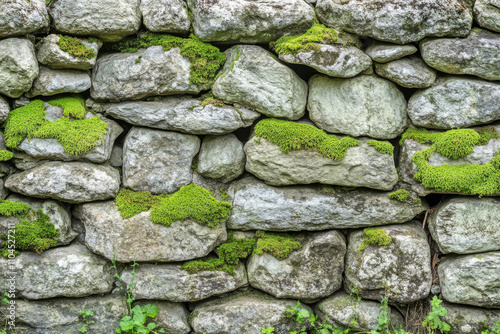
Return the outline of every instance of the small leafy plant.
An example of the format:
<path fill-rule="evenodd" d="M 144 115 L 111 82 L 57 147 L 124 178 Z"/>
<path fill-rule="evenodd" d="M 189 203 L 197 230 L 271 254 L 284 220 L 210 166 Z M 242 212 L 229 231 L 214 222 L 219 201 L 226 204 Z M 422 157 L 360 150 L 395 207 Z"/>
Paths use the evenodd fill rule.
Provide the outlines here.
<path fill-rule="evenodd" d="M 441 333 L 448 333 L 451 329 L 449 325 L 445 322 L 441 320 L 441 317 L 447 315 L 448 311 L 441 305 L 439 305 L 443 302 L 436 297 L 438 296 L 434 296 L 431 302 L 431 310 L 427 316 L 424 319 L 422 326 L 426 327 L 430 334 Z"/>
<path fill-rule="evenodd" d="M 95 321 L 89 321 L 89 318 L 94 315 L 93 311 L 85 309 L 79 311 L 79 314 L 80 312 L 82 318 L 82 322 L 85 324 L 77 330 L 81 333 L 88 333 L 88 328 L 90 325 L 95 323 Z"/>
<path fill-rule="evenodd" d="M 492 330 L 488 329 L 482 331 L 481 334 L 500 334 L 500 319 L 494 323 L 492 328 L 490 329 Z"/>

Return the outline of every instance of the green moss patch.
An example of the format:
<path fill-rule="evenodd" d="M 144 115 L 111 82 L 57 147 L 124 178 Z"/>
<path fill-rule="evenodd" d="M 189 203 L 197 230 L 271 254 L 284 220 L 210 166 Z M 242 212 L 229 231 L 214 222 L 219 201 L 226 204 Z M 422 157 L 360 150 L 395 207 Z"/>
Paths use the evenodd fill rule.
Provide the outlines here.
<path fill-rule="evenodd" d="M 64 97 L 56 99 L 47 102 L 49 105 L 61 107 L 63 110 L 63 116 L 67 117 L 71 117 L 77 119 L 84 119 L 87 111 L 85 107 L 85 103 L 83 99 L 79 97 Z"/>
<path fill-rule="evenodd" d="M 209 93 L 204 95 L 204 100 L 199 104 L 204 107 L 208 105 L 213 105 L 217 107 L 221 107 L 223 108 L 225 107 L 225 103 L 221 100 L 215 98 L 211 92 Z"/>
<path fill-rule="evenodd" d="M 28 205 L 23 203 L 8 201 L 9 200 L 1 200 L 0 203 L 0 216 L 8 217 L 12 216 L 21 217 L 25 217 L 30 213 L 31 209 L 32 208 Z"/>
<path fill-rule="evenodd" d="M 123 187 L 118 194 L 115 200 L 116 203 L 121 216 L 124 219 L 130 218 L 144 211 L 148 211 L 153 207 L 161 204 L 162 195 L 153 195 L 147 191 L 143 191 L 137 192 L 124 188 Z"/>
<path fill-rule="evenodd" d="M 386 246 L 392 244 L 392 238 L 383 230 L 379 228 L 365 228 L 363 231 L 363 238 L 361 244 L 356 252 L 361 252 L 365 250 L 369 246 Z"/>
<path fill-rule="evenodd" d="M 389 199 L 394 200 L 396 200 L 400 202 L 404 202 L 408 200 L 409 200 L 410 196 L 409 192 L 407 190 L 403 189 L 400 189 L 392 193 L 388 194 Z"/>
<path fill-rule="evenodd" d="M 0 162 L 7 161 L 13 158 L 14 154 L 13 152 L 6 150 L 0 149 Z"/>
<path fill-rule="evenodd" d="M 316 151 L 333 160 L 339 160 L 345 157 L 346 152 L 348 148 L 358 146 L 359 142 L 355 139 L 347 136 L 340 139 L 334 135 L 328 135 L 323 131 L 311 125 L 295 123 L 293 122 L 270 118 L 260 121 L 255 127 L 255 136 L 264 138 L 274 144 L 279 146 L 282 152 L 287 153 L 291 150 L 296 150 L 303 149 Z"/>
<path fill-rule="evenodd" d="M 279 54 L 295 54 L 300 52 L 319 51 L 320 47 L 317 43 L 332 44 L 337 42 L 339 37 L 336 30 L 317 23 L 316 23 L 302 35 L 290 36 L 286 36 L 282 37 L 276 41 L 270 43 L 270 47 L 275 50 Z"/>
<path fill-rule="evenodd" d="M 258 240 L 255 248 L 254 253 L 258 255 L 262 255 L 264 253 L 268 253 L 270 254 L 279 260 L 283 260 L 287 258 L 292 252 L 301 248 L 302 246 L 294 237 L 288 234 L 284 233 L 273 233 L 260 231 L 258 234 L 259 239 Z"/>
<path fill-rule="evenodd" d="M 371 140 L 367 142 L 367 144 L 373 147 L 379 152 L 383 154 L 386 154 L 393 155 L 394 150 L 394 146 L 390 143 L 388 142 L 373 140 Z"/>
<path fill-rule="evenodd" d="M 76 37 L 66 36 L 62 35 L 58 35 L 60 40 L 56 43 L 62 51 L 66 52 L 72 56 L 79 59 L 84 60 L 93 59 L 96 55 L 94 49 L 86 47 L 86 45 Z"/>

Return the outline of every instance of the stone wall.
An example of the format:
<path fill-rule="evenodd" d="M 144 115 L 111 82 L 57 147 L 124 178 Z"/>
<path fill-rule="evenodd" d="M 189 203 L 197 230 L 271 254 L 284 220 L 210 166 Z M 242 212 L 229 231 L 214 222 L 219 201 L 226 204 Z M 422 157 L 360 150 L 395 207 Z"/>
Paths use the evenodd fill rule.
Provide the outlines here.
<path fill-rule="evenodd" d="M 4 315 L 16 324 L 16 333 L 76 333 L 83 327 L 90 333 L 113 333 L 129 310 L 122 297 L 127 289 L 137 305 L 155 304 L 159 311 L 154 320 L 166 333 L 261 333 L 262 328 L 274 327 L 275 333 L 288 333 L 297 325 L 284 314 L 300 300 L 303 307 L 337 328 L 355 325 L 358 330 L 375 329 L 381 300 L 388 297 L 392 322 L 412 331 L 409 319 L 435 295 L 443 299 L 452 333 L 479 333 L 500 318 L 500 199 L 500 99 L 500 2 L 494 0 L 62 0 L 0 1 L 0 121 L 3 127 L 0 143 L 0 190 L 1 269 L 0 292 L 9 291 L 10 309 L 4 304 Z M 94 312 L 86 321 L 81 310 Z"/>

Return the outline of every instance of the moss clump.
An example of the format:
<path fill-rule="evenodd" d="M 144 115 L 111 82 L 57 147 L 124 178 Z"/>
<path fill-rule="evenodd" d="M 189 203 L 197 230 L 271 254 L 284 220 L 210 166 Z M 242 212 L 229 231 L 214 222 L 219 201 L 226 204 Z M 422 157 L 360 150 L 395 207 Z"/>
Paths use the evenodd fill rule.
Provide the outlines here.
<path fill-rule="evenodd" d="M 282 152 L 287 153 L 291 150 L 297 150 L 302 149 L 318 151 L 324 156 L 334 160 L 339 160 L 345 157 L 346 152 L 348 148 L 358 146 L 359 142 L 357 140 L 347 136 L 340 139 L 333 135 L 328 135 L 323 131 L 311 125 L 296 123 L 272 118 L 260 121 L 255 127 L 255 136 L 264 138 L 274 144 L 279 146 Z"/>
<path fill-rule="evenodd" d="M 125 52 L 135 52 L 139 49 L 159 45 L 166 51 L 176 47 L 180 48 L 180 53 L 191 62 L 190 74 L 190 84 L 203 85 L 212 82 L 218 69 L 225 63 L 225 55 L 218 48 L 203 42 L 197 37 L 191 34 L 189 38 L 182 38 L 169 35 L 147 32 L 134 39 L 130 39 L 118 42 L 111 46 L 111 50 Z"/>
<path fill-rule="evenodd" d="M 254 253 L 258 255 L 262 255 L 264 253 L 268 253 L 270 254 L 279 260 L 283 260 L 287 258 L 292 252 L 301 248 L 302 246 L 296 239 L 288 234 L 280 233 L 282 234 L 265 232 L 262 231 L 257 233 L 259 238 L 256 245 L 254 249 Z"/>
<path fill-rule="evenodd" d="M 14 154 L 13 152 L 6 150 L 0 149 L 0 162 L 7 161 L 13 158 Z"/>
<path fill-rule="evenodd" d="M 208 105 L 213 105 L 217 107 L 221 107 L 223 108 L 225 107 L 225 103 L 221 100 L 215 98 L 211 92 L 208 94 L 204 95 L 204 100 L 199 104 L 204 107 Z"/>
<path fill-rule="evenodd" d="M 270 47 L 275 50 L 279 54 L 295 54 L 301 52 L 317 51 L 321 48 L 318 43 L 332 44 L 338 41 L 339 37 L 335 29 L 328 28 L 321 24 L 316 23 L 302 35 L 290 36 L 286 36 L 282 37 L 276 41 L 270 43 Z"/>
<path fill-rule="evenodd" d="M 48 102 L 49 105 L 61 107 L 63 110 L 63 116 L 78 119 L 84 119 L 87 111 L 85 107 L 85 103 L 83 99 L 79 97 L 65 97 L 61 98 L 55 99 Z"/>
<path fill-rule="evenodd" d="M 84 43 L 75 37 L 61 35 L 57 35 L 59 36 L 59 40 L 57 44 L 62 51 L 66 52 L 72 56 L 79 59 L 83 60 L 87 60 L 95 57 L 95 53 L 94 49 L 86 47 Z"/>
<path fill-rule="evenodd" d="M 17 202 L 14 202 L 6 200 L 1 200 L 0 203 L 0 216 L 10 217 L 11 216 L 21 217 L 25 217 L 30 213 L 31 209 L 31 207 L 26 204 Z"/>
<path fill-rule="evenodd" d="M 161 201 L 162 195 L 152 195 L 149 191 L 144 191 L 136 192 L 128 189 L 122 188 L 118 194 L 115 200 L 117 206 L 121 216 L 124 219 L 130 218 L 144 211 L 148 211 L 153 207 L 160 205 Z"/>
<path fill-rule="evenodd" d="M 410 196 L 409 192 L 407 190 L 403 189 L 400 189 L 392 193 L 388 194 L 388 198 L 392 200 L 396 200 L 400 202 L 404 202 L 408 200 L 409 200 Z"/>
<path fill-rule="evenodd" d="M 371 140 L 367 142 L 367 144 L 373 147 L 379 152 L 383 154 L 386 154 L 393 155 L 394 150 L 394 146 L 390 143 L 381 141 L 373 140 Z"/>
<path fill-rule="evenodd" d="M 186 271 L 190 274 L 194 274 L 203 271 L 222 271 L 235 276 L 235 266 L 226 263 L 223 259 L 219 258 L 206 257 L 196 260 L 188 261 L 179 268 Z"/>
<path fill-rule="evenodd" d="M 379 228 L 365 228 L 363 232 L 363 238 L 361 244 L 356 252 L 361 252 L 365 250 L 369 246 L 386 246 L 392 244 L 392 238 L 383 230 Z"/>

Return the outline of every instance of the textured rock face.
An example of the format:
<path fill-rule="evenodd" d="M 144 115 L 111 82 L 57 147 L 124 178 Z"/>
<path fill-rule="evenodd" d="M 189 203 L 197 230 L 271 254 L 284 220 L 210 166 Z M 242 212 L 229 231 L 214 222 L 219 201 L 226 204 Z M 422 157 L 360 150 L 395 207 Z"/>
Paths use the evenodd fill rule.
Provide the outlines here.
<path fill-rule="evenodd" d="M 480 334 L 484 330 L 484 326 L 491 328 L 496 321 L 500 318 L 500 310 L 492 309 L 476 308 L 443 302 L 442 305 L 449 313 L 441 319 L 447 323 L 450 324 L 451 328 L 450 332 L 458 334 Z"/>
<path fill-rule="evenodd" d="M 315 74 L 309 81 L 309 88 L 308 109 L 311 120 L 320 128 L 332 133 L 340 133 L 355 136 L 368 136 L 380 139 L 389 139 L 394 138 L 404 131 L 407 125 L 406 106 L 406 101 L 403 95 L 394 84 L 386 80 L 371 76 L 365 75 L 345 80 L 331 78 Z"/>
<path fill-rule="evenodd" d="M 275 59 L 272 54 L 259 46 L 245 45 L 240 45 L 233 47 L 226 51 L 226 62 L 213 86 L 213 94 L 218 98 L 229 103 L 238 103 L 271 117 L 277 117 L 296 120 L 304 115 L 307 98 L 307 84 L 292 70 Z"/>
<path fill-rule="evenodd" d="M 5 187 L 13 191 L 28 196 L 42 198 L 51 198 L 71 203 L 79 203 L 115 198 L 120 188 L 119 172 L 112 167 L 103 165 L 97 165 L 80 162 L 55 162 L 47 162 L 25 171 L 11 175 L 5 182 Z"/>
<path fill-rule="evenodd" d="M 0 38 L 6 37 L 12 35 L 24 35 L 48 27 L 49 23 L 49 20 L 44 0 L 35 0 L 27 2 L 23 0 L 14 0 L 12 1 L 5 1 L 0 4 L 0 13 L 3 13 L 0 17 Z"/>
<path fill-rule="evenodd" d="M 357 287 L 360 295 L 364 298 L 382 300 L 387 292 L 391 297 L 392 302 L 407 304 L 426 297 L 430 291 L 432 280 L 430 261 L 430 249 L 425 233 L 417 223 L 408 223 L 410 224 L 383 226 L 379 228 L 387 233 L 392 239 L 391 244 L 386 246 L 369 246 L 362 251 L 357 252 L 364 237 L 362 230 L 350 232 L 348 238 L 348 248 L 346 258 L 345 274 L 348 288 Z"/>
<path fill-rule="evenodd" d="M 57 31 L 73 35 L 95 36 L 107 42 L 114 42 L 138 31 L 141 23 L 141 14 L 139 8 L 140 0 L 87 0 L 83 1 L 59 0 L 49 4 L 49 12 L 53 20 L 54 25 Z"/>
<path fill-rule="evenodd" d="M 328 231 L 324 232 L 315 232 L 296 236 L 303 248 L 293 252 L 285 259 L 280 261 L 270 254 L 264 253 L 260 255 L 253 254 L 249 259 L 247 265 L 249 283 L 253 287 L 271 294 L 276 297 L 306 300 L 310 301 L 325 297 L 330 295 L 341 287 L 344 258 L 346 250 L 345 237 L 338 231 Z"/>
<path fill-rule="evenodd" d="M 442 253 L 454 253 L 463 254 L 478 253 L 496 250 L 500 250 L 500 199 L 488 198 L 457 198 L 450 198 L 440 203 L 428 220 L 429 224 L 429 229 L 433 238 L 437 243 Z"/>
<path fill-rule="evenodd" d="M 500 85 L 493 82 L 456 77 L 450 77 L 446 78 L 440 78 L 433 87 L 425 90 L 419 91 L 410 98 L 407 111 L 412 122 L 415 126 L 428 128 L 441 129 L 448 129 L 460 127 L 467 127 L 490 122 L 500 119 L 500 111 L 498 107 L 500 100 Z"/>
<path fill-rule="evenodd" d="M 85 226 L 85 243 L 90 250 L 111 260 L 115 257 L 116 261 L 124 263 L 135 261 L 183 261 L 206 256 L 217 246 L 226 240 L 226 232 L 224 222 L 214 229 L 190 220 L 173 222 L 169 227 L 152 223 L 149 217 L 149 212 L 143 212 L 133 217 L 126 219 L 122 219 L 114 201 L 105 201 L 107 202 L 88 203 L 76 207 L 73 212 L 74 218 Z"/>
<path fill-rule="evenodd" d="M 360 139 L 358 147 L 349 148 L 343 160 L 334 160 L 325 157 L 316 151 L 302 150 L 291 151 L 287 154 L 282 152 L 279 147 L 262 138 L 259 143 L 254 142 L 256 138 L 252 136 L 244 147 L 247 158 L 245 169 L 270 185 L 281 186 L 285 185 L 318 183 L 354 187 L 366 187 L 381 190 L 391 190 L 397 182 L 398 178 L 392 155 L 380 153 L 366 143 L 367 139 Z"/>
<path fill-rule="evenodd" d="M 294 54 L 279 54 L 279 59 L 287 63 L 302 64 L 314 68 L 319 72 L 333 77 L 346 78 L 353 77 L 369 68 L 372 62 L 368 56 L 359 49 L 353 46 L 320 44 L 320 51 L 301 52 Z"/>
<path fill-rule="evenodd" d="M 111 263 L 98 256 L 93 254 L 83 245 L 74 244 L 70 246 L 50 249 L 40 255 L 30 252 L 22 253 L 16 257 L 16 277 L 17 281 L 16 288 L 20 296 L 29 299 L 41 299 L 57 297 L 82 297 L 97 294 L 110 293 L 114 280 L 113 273 L 109 270 Z M 8 266 L 8 259 L 0 258 L 0 267 L 3 272 L 12 271 Z M 0 284 L 2 291 L 8 291 L 9 283 L 4 279 Z"/>
<path fill-rule="evenodd" d="M 418 57 L 409 57 L 382 64 L 375 64 L 375 70 L 377 74 L 394 82 L 403 87 L 410 88 L 426 88 L 432 86 L 436 79 L 436 71 L 426 65 L 422 59 Z"/>
<path fill-rule="evenodd" d="M 8 102 L 4 97 L 0 96 L 0 123 L 4 123 L 8 116 L 8 115 L 10 112 L 10 107 Z"/>
<path fill-rule="evenodd" d="M 474 255 L 454 256 L 449 256 L 444 258 L 438 267 L 441 291 L 444 299 L 450 302 L 485 307 L 489 307 L 500 308 L 500 290 L 498 280 L 500 276 L 500 252 L 496 251 Z"/>
<path fill-rule="evenodd" d="M 421 55 L 426 63 L 430 66 L 442 72 L 453 74 L 464 74 L 473 75 L 490 80 L 500 80 L 500 34 L 493 33 L 486 30 L 477 29 L 473 29 L 468 37 L 462 39 L 448 38 L 429 39 L 423 40 L 420 44 Z"/>
<path fill-rule="evenodd" d="M 141 264 L 136 269 L 136 273 L 134 295 L 135 299 L 150 299 L 167 300 L 177 302 L 192 302 L 229 292 L 241 287 L 248 285 L 247 275 L 244 264 L 240 263 L 233 276 L 225 272 L 219 271 L 202 271 L 195 274 L 190 274 L 183 270 L 181 270 L 179 265 L 171 264 L 156 265 L 148 264 Z M 131 276 L 131 271 L 127 268 L 122 274 L 123 280 L 129 285 Z"/>
<path fill-rule="evenodd" d="M 211 104 L 204 106 L 201 105 L 199 100 L 188 96 L 181 97 L 168 97 L 153 101 L 124 102 L 117 104 L 112 104 L 105 106 L 107 114 L 135 125 L 193 134 L 208 135 L 217 135 L 229 133 L 243 127 L 248 127 L 261 115 L 251 110 L 238 105 L 233 106 L 229 105 L 222 107 Z"/>
<path fill-rule="evenodd" d="M 315 230 L 350 228 L 357 228 L 367 226 L 402 223 L 410 220 L 420 213 L 428 209 L 428 205 L 424 202 L 402 202 L 388 199 L 388 192 L 383 192 L 364 190 L 343 191 L 334 187 L 300 186 L 272 187 L 254 178 L 245 178 L 231 186 L 228 191 L 232 199 L 233 210 L 228 222 L 228 228 L 240 230 L 261 230 L 284 231 Z"/>
<path fill-rule="evenodd" d="M 158 306 L 158 313 L 154 320 L 154 321 L 159 327 L 163 329 L 165 334 L 188 334 L 191 332 L 191 328 L 188 322 L 188 312 L 186 308 L 183 304 L 179 303 L 175 303 L 166 301 L 154 301 L 154 305 Z M 151 302 L 145 300 L 134 303 L 134 305 L 141 305 L 143 306 Z"/>
<path fill-rule="evenodd" d="M 191 183 L 192 179 L 192 171 L 191 167 L 193 158 L 197 154 L 200 147 L 200 139 L 195 136 L 171 132 L 134 127 L 128 134 L 125 140 L 123 151 L 123 183 L 125 187 L 128 187 L 136 191 L 141 191 L 146 190 L 153 193 L 171 193 L 177 191 L 184 185 Z"/>
<path fill-rule="evenodd" d="M 38 63 L 35 54 L 33 44 L 28 39 L 12 38 L 0 40 L 0 82 L 3 82 L 0 86 L 0 94 L 4 94 L 13 98 L 17 98 L 30 89 L 34 79 L 38 76 L 39 70 Z"/>
<path fill-rule="evenodd" d="M 28 97 L 32 97 L 40 95 L 45 96 L 49 96 L 64 93 L 81 93 L 91 88 L 91 82 L 90 75 L 86 72 L 75 70 L 53 70 L 44 66 L 40 66 L 39 71 L 39 76 L 34 80 L 32 88 L 26 95 Z"/>
<path fill-rule="evenodd" d="M 495 31 L 500 33 L 500 2 L 497 0 L 476 0 L 474 7 L 474 12 L 475 18 L 479 25 L 487 29 Z"/>
<path fill-rule="evenodd" d="M 190 26 L 191 24 L 188 16 L 186 3 L 182 0 L 141 0 L 140 9 L 142 13 L 144 25 L 151 31 L 156 32 L 184 33 L 189 32 Z"/>
<path fill-rule="evenodd" d="M 418 49 L 412 44 L 400 45 L 373 40 L 367 48 L 366 47 L 365 53 L 374 61 L 378 63 L 386 63 L 393 60 L 399 59 L 406 56 L 414 54 Z"/>
<path fill-rule="evenodd" d="M 243 0 L 219 0 L 215 1 L 193 0 L 187 0 L 188 5 L 193 17 L 193 26 L 195 35 L 206 41 L 253 43 L 263 43 L 273 41 L 284 35 L 301 34 L 311 27 L 315 15 L 313 8 L 301 0 L 259 0 L 250 2 Z"/>

